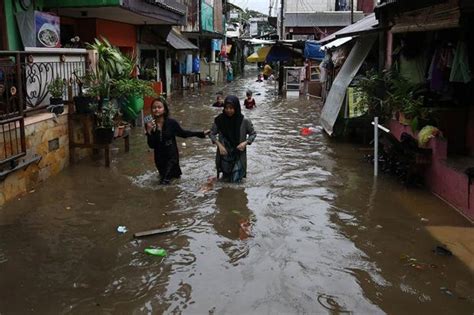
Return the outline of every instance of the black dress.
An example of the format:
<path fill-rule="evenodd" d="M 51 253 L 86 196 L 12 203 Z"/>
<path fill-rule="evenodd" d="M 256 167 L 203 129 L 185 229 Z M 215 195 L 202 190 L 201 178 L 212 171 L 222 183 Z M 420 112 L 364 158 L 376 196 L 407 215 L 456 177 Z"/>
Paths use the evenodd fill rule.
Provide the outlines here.
<path fill-rule="evenodd" d="M 170 117 L 164 120 L 162 131 L 156 129 L 149 134 L 147 132 L 147 140 L 148 146 L 154 150 L 154 158 L 155 164 L 159 172 L 161 180 L 161 183 L 168 183 L 173 178 L 179 178 L 182 173 L 179 164 L 179 156 L 176 139 L 176 136 L 184 138 L 191 137 L 205 138 L 204 132 L 195 132 L 182 129 L 178 122 Z"/>

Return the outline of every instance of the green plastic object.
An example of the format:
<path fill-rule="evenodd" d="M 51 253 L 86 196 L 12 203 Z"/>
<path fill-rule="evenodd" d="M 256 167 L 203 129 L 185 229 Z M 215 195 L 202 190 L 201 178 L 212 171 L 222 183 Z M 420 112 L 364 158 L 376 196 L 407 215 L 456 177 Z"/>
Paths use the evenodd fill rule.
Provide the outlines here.
<path fill-rule="evenodd" d="M 162 257 L 166 257 L 167 255 L 167 253 L 165 249 L 159 248 L 147 248 L 143 251 L 148 254 L 150 255 Z"/>
<path fill-rule="evenodd" d="M 133 95 L 128 98 L 128 107 L 129 107 L 136 113 L 138 113 L 143 109 L 144 105 L 144 101 L 143 97 Z"/>
<path fill-rule="evenodd" d="M 121 109 L 124 115 L 124 119 L 128 121 L 132 121 L 136 119 L 139 115 L 140 111 L 143 109 L 144 105 L 144 101 L 143 97 L 137 96 L 133 96 L 133 95 L 121 100 Z"/>

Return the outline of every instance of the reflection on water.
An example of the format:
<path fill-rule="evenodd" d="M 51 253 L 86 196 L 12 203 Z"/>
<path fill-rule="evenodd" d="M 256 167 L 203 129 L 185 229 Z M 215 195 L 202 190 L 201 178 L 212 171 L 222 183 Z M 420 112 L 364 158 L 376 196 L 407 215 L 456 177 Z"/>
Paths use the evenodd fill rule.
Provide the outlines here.
<path fill-rule="evenodd" d="M 362 154 L 353 145 L 331 142 L 320 131 L 304 138 L 298 132 L 303 127 L 317 126 L 319 103 L 304 98 L 288 99 L 278 97 L 272 84 L 255 82 L 255 71 L 251 76 L 224 86 L 204 87 L 199 91 L 185 91 L 184 95 L 171 97 L 171 113 L 186 129 L 209 129 L 214 117 L 222 110 L 211 107 L 218 90 L 244 97 L 246 89 L 252 89 L 257 103 L 257 109 L 243 111 L 253 122 L 258 134 L 256 141 L 248 148 L 248 177 L 242 184 L 232 185 L 213 181 L 215 148 L 208 139 L 179 139 L 182 178 L 165 187 L 158 185 L 158 176 L 153 163 L 153 152 L 147 148 L 144 136 L 138 128 L 133 131 L 130 153 L 115 151 L 110 170 L 101 166 L 102 160 L 93 161 L 86 159 L 36 188 L 34 192 L 4 206 L 0 211 L 0 314 L 114 313 L 137 314 L 180 313 L 191 314 L 301 314 L 472 314 L 474 301 L 472 273 L 455 257 L 436 256 L 431 251 L 438 243 L 428 232 L 420 217 L 430 218 L 429 225 L 443 225 L 462 228 L 468 225 L 437 199 L 424 191 L 406 190 L 393 180 L 382 175 L 375 184 L 371 176 L 371 167 L 362 160 Z M 181 229 L 176 232 L 134 239 L 132 233 L 175 225 Z M 144 249 L 151 246 L 165 248 L 169 255 L 164 258 L 145 255 Z M 120 225 L 127 226 L 129 233 L 121 234 L 115 230 Z"/>
<path fill-rule="evenodd" d="M 216 201 L 216 210 L 212 222 L 215 231 L 220 235 L 227 239 L 219 242 L 218 246 L 229 256 L 229 263 L 233 265 L 237 265 L 238 261 L 248 256 L 249 252 L 248 243 L 243 241 L 247 239 L 251 236 L 251 226 L 255 224 L 255 218 L 248 207 L 248 200 L 244 188 L 223 187 L 217 192 Z"/>

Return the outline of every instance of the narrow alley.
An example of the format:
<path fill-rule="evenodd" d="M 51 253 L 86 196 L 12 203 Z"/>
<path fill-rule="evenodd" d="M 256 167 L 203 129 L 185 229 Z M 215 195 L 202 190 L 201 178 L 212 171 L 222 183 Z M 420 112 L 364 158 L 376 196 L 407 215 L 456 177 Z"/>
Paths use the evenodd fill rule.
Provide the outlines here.
<path fill-rule="evenodd" d="M 162 313 L 207 314 L 472 314 L 474 307 L 474 281 L 468 264 L 459 257 L 437 255 L 433 250 L 443 242 L 435 237 L 447 229 L 469 228 L 469 223 L 428 191 L 405 187 L 392 177 L 383 174 L 374 182 L 372 167 L 364 158 L 365 152 L 355 145 L 333 141 L 326 137 L 318 125 L 320 105 L 315 99 L 278 97 L 274 84 L 267 82 L 255 82 L 257 72 L 251 69 L 248 75 L 224 86 L 207 86 L 170 99 L 171 114 L 185 129 L 198 130 L 209 128 L 220 109 L 212 107 L 216 92 L 223 90 L 225 95 L 235 94 L 243 101 L 246 89 L 252 90 L 258 106 L 253 110 L 243 110 L 244 115 L 251 119 L 257 132 L 257 139 L 248 149 L 248 177 L 242 184 L 208 183 L 208 179 L 215 176 L 215 146 L 207 139 L 178 139 L 183 177 L 169 186 L 161 186 L 153 161 L 153 155 L 140 128 L 133 128 L 130 152 L 124 153 L 119 145 L 114 151 L 111 168 L 104 168 L 102 159 L 85 158 L 20 198 L 3 206 L 0 213 L 0 314 L 158 314 Z M 167 226 L 179 227 L 177 232 L 135 239 L 132 233 Z M 143 248 L 154 246 L 164 248 L 169 256 L 163 258 L 146 255 Z M 305 137 L 300 135 L 301 127 L 315 127 L 320 131 Z M 128 233 L 117 233 L 117 226 L 126 226 Z"/>

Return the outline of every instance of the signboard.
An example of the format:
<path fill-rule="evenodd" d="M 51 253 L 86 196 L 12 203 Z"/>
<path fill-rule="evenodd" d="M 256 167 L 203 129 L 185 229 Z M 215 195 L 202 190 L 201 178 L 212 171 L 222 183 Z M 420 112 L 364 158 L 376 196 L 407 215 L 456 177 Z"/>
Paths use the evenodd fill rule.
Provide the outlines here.
<path fill-rule="evenodd" d="M 362 103 L 362 96 L 359 91 L 358 93 L 355 87 L 348 87 L 347 90 L 346 101 L 346 105 L 345 118 L 353 118 L 362 116 L 366 111 L 367 110 L 367 106 L 366 105 Z"/>
<path fill-rule="evenodd" d="M 286 91 L 289 92 L 296 92 L 299 94 L 300 89 L 301 85 L 301 79 L 302 67 L 285 67 L 286 73 Z"/>
<path fill-rule="evenodd" d="M 35 11 L 34 19 L 35 21 L 35 29 L 36 47 L 58 48 L 61 47 L 60 38 L 60 21 L 59 17 L 51 14 L 39 11 Z"/>

